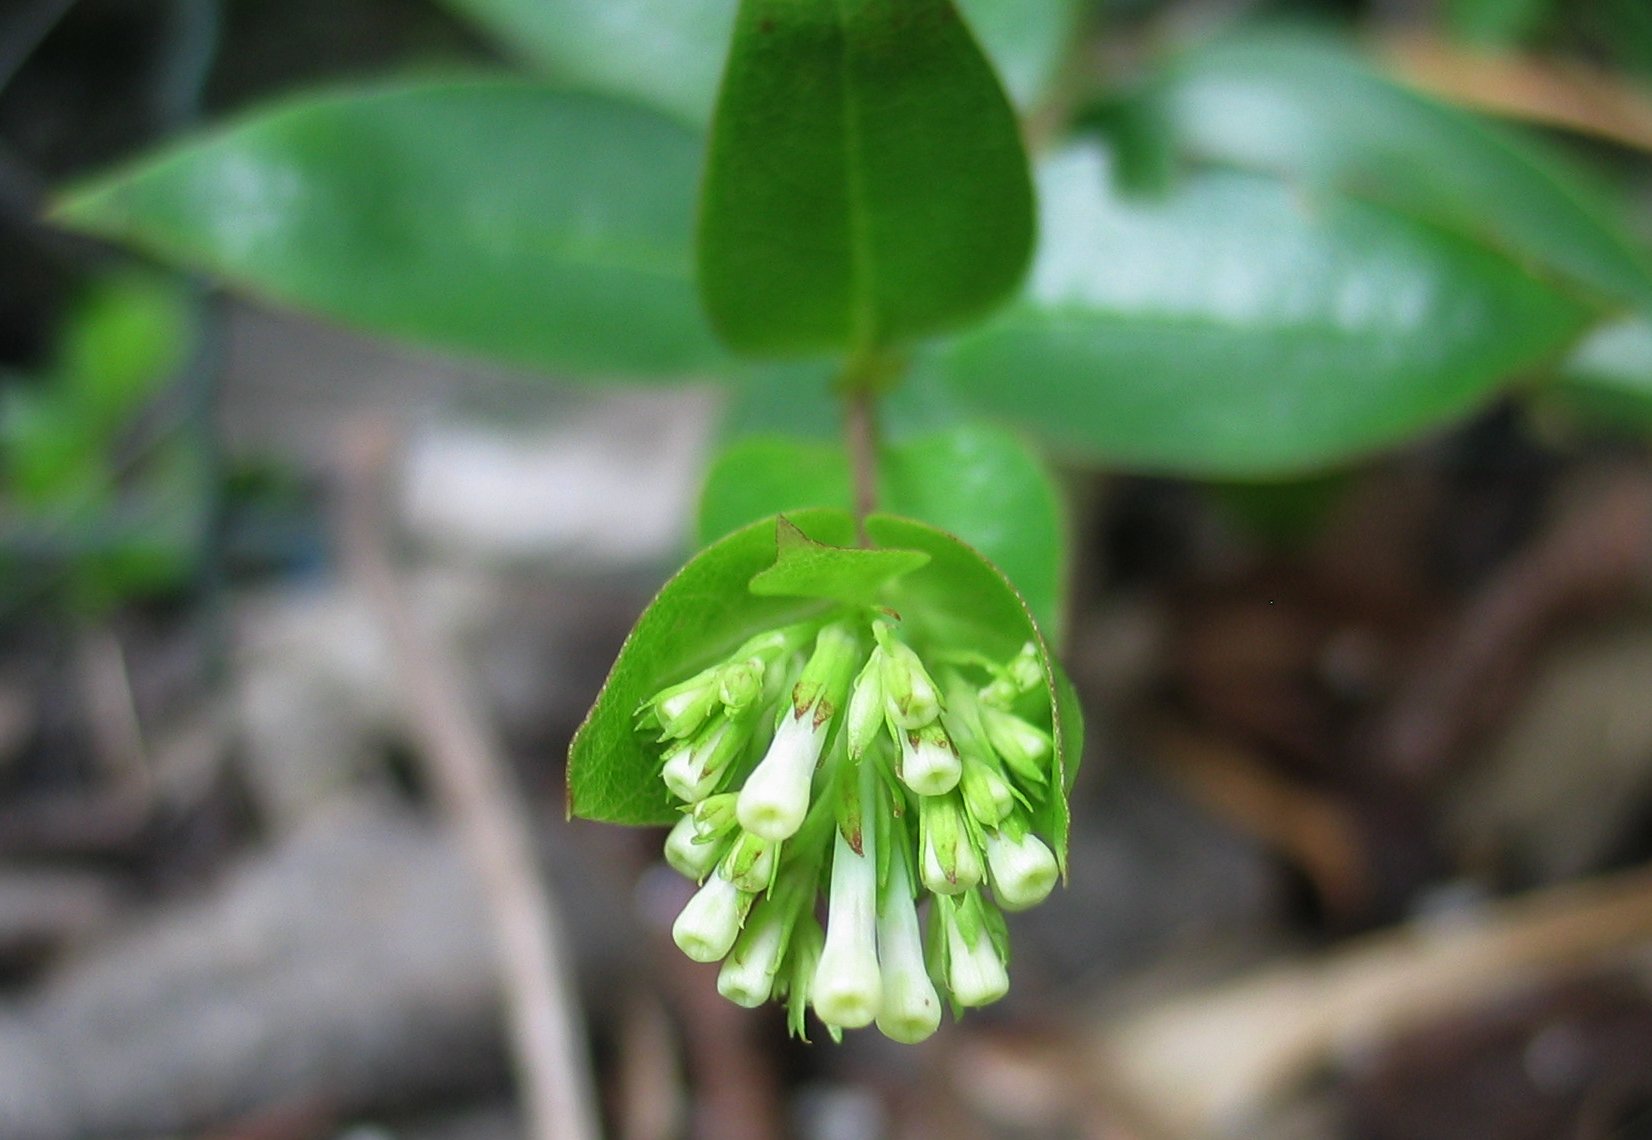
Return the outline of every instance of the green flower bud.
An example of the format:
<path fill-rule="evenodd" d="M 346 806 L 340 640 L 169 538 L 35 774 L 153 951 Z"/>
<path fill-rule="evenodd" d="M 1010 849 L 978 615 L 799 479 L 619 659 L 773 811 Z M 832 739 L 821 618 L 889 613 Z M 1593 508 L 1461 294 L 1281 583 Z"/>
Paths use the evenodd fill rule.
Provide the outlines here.
<path fill-rule="evenodd" d="M 897 728 L 908 730 L 918 729 L 933 722 L 944 707 L 939 690 L 915 652 L 907 645 L 895 638 L 889 626 L 880 623 L 874 630 L 879 646 L 883 650 L 881 668 L 887 715 Z"/>
<path fill-rule="evenodd" d="M 980 856 L 969 833 L 956 796 L 920 798 L 920 874 L 925 887 L 939 895 L 956 895 L 981 883 L 983 872 Z"/>
<path fill-rule="evenodd" d="M 980 697 L 983 702 L 991 706 L 1005 710 L 1010 709 L 1018 697 L 1042 687 L 1044 683 L 1044 674 L 1036 646 L 1030 642 L 1024 645 L 1015 657 L 1000 670 L 994 680 L 981 690 Z"/>
<path fill-rule="evenodd" d="M 752 658 L 744 661 L 731 663 L 721 669 L 718 676 L 718 697 L 723 706 L 732 712 L 743 712 L 757 702 L 763 691 L 765 664 L 760 658 Z"/>
<path fill-rule="evenodd" d="M 720 873 L 743 891 L 758 893 L 768 889 L 778 864 L 780 844 L 745 831 L 731 846 L 722 864 Z"/>
<path fill-rule="evenodd" d="M 1052 753 L 1053 745 L 1049 735 L 1020 717 L 984 704 L 981 709 L 981 723 L 988 742 L 1015 775 L 1032 787 L 1042 787 L 1048 783 L 1048 759 Z"/>
<path fill-rule="evenodd" d="M 881 673 L 883 650 L 875 647 L 867 661 L 853 683 L 844 725 L 848 753 L 851 759 L 858 760 L 884 727 L 885 714 L 884 707 L 885 701 Z"/>
<path fill-rule="evenodd" d="M 976 821 L 988 827 L 995 827 L 1015 809 L 1016 803 L 1014 793 L 1008 782 L 995 766 L 976 755 L 966 751 L 961 757 L 962 769 L 960 788 L 967 809 Z"/>

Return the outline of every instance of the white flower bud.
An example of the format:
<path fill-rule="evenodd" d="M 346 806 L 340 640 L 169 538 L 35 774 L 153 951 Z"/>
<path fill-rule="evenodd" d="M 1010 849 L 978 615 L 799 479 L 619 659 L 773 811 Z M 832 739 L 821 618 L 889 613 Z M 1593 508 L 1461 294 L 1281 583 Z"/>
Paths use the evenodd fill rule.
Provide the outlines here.
<path fill-rule="evenodd" d="M 825 945 L 811 985 L 811 999 L 817 1015 L 828 1025 L 843 1028 L 858 1028 L 870 1024 L 879 1012 L 882 999 L 882 982 L 876 947 L 876 858 L 874 848 L 874 828 L 862 828 L 862 852 L 857 854 L 839 829 L 835 836 Z"/>
<path fill-rule="evenodd" d="M 696 803 L 708 797 L 715 789 L 728 761 L 740 743 L 740 728 L 727 718 L 721 718 L 715 725 L 705 730 L 693 742 L 680 745 L 668 755 L 662 770 L 662 778 L 670 791 L 688 803 Z"/>
<path fill-rule="evenodd" d="M 1013 911 L 1025 910 L 1043 901 L 1050 893 L 1059 878 L 1059 869 L 1054 855 L 1042 841 L 1029 833 L 1015 840 L 1002 834 L 988 834 L 985 841 L 987 861 L 991 874 L 994 896 L 1003 909 Z"/>
<path fill-rule="evenodd" d="M 926 969 L 918 919 L 904 858 L 897 854 L 891 859 L 885 897 L 879 909 L 877 924 L 878 951 L 882 976 L 883 1000 L 875 1022 L 886 1037 L 907 1044 L 921 1042 L 937 1032 L 941 1017 L 941 1001 Z"/>
<path fill-rule="evenodd" d="M 967 835 L 960 830 L 955 833 L 943 833 L 938 843 L 935 831 L 926 831 L 921 854 L 921 877 L 925 887 L 933 893 L 941 895 L 956 895 L 978 885 L 983 878 L 983 870 L 979 856 Z"/>
<path fill-rule="evenodd" d="M 751 901 L 749 896 L 743 896 L 732 883 L 718 875 L 712 875 L 686 905 L 673 925 L 673 939 L 689 958 L 701 962 L 716 962 L 728 953 L 740 931 L 744 913 Z"/>
<path fill-rule="evenodd" d="M 961 927 L 955 909 L 949 908 L 944 920 L 947 949 L 947 985 L 959 1004 L 968 1007 L 984 1006 L 1002 998 L 1008 991 L 1009 981 L 1005 965 L 987 931 L 977 926 L 972 946 Z"/>
<path fill-rule="evenodd" d="M 720 970 L 717 982 L 719 993 L 744 1008 L 757 1008 L 770 998 L 786 946 L 787 930 L 785 908 L 772 900 L 766 900 L 755 911 Z"/>
<path fill-rule="evenodd" d="M 663 739 L 681 739 L 692 735 L 698 730 L 716 706 L 718 698 L 718 669 L 714 667 L 665 689 L 643 704 L 637 713 L 642 723 L 657 722 Z"/>
<path fill-rule="evenodd" d="M 686 877 L 697 882 L 703 880 L 715 866 L 725 847 L 723 843 L 701 839 L 693 815 L 686 815 L 673 826 L 664 846 L 664 856 L 670 866 Z"/>
<path fill-rule="evenodd" d="M 737 801 L 737 816 L 742 827 L 760 837 L 774 842 L 790 838 L 801 827 L 809 805 L 810 785 L 829 726 L 828 722 L 817 723 L 808 713 L 798 716 L 787 710 L 763 759 L 747 779 Z"/>
<path fill-rule="evenodd" d="M 922 729 L 901 733 L 901 779 L 913 791 L 921 796 L 935 796 L 951 791 L 960 781 L 962 769 L 961 762 L 943 728 L 937 723 Z"/>

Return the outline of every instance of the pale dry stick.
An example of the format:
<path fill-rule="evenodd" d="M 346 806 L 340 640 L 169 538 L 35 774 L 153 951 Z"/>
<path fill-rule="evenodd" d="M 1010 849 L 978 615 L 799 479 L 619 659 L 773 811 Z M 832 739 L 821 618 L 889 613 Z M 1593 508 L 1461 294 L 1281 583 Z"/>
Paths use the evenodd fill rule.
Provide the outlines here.
<path fill-rule="evenodd" d="M 558 918 L 539 872 L 528 819 L 490 733 L 467 696 L 461 670 L 445 647 L 420 627 L 391 562 L 383 533 L 382 486 L 394 442 L 387 430 L 368 426 L 351 438 L 345 457 L 345 501 L 342 539 L 349 573 L 365 594 L 402 673 L 407 715 L 428 780 L 435 788 L 480 879 L 496 931 L 502 985 L 530 1135 L 537 1140 L 595 1140 L 599 1136 L 593 1087 L 580 1013 Z"/>
<path fill-rule="evenodd" d="M 140 801 L 147 799 L 152 781 L 146 743 L 123 646 L 114 631 L 104 624 L 81 628 L 76 637 L 76 654 L 83 692 L 87 701 L 91 732 L 97 756 L 120 791 Z"/>
<path fill-rule="evenodd" d="M 1499 905 L 1482 918 L 1431 921 L 1374 937 L 1322 959 L 1272 968 L 1222 987 L 1183 996 L 1110 1024 L 1098 1040 L 1097 1063 L 1108 1079 L 1172 1136 L 1190 1138 L 1237 1134 L 1293 1085 L 1326 1063 L 1339 1048 L 1374 1044 L 1408 1028 L 1490 1001 L 1555 972 L 1586 967 L 1652 942 L 1652 867 L 1609 878 L 1559 887 Z"/>
<path fill-rule="evenodd" d="M 1429 36 L 1396 36 L 1378 45 L 1379 52 L 1401 80 L 1436 97 L 1503 116 L 1570 130 L 1645 151 L 1652 150 L 1652 97 L 1643 86 L 1580 61 L 1549 59 L 1466 49 Z"/>

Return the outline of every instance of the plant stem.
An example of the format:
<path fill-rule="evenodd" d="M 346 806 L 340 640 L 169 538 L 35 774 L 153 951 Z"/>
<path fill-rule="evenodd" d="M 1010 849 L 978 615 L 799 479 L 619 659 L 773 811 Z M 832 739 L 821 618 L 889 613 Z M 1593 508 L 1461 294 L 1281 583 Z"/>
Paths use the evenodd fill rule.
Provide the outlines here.
<path fill-rule="evenodd" d="M 859 539 L 863 546 L 870 545 L 865 529 L 865 519 L 877 508 L 878 442 L 875 402 L 876 396 L 870 389 L 861 388 L 846 394 L 845 434 L 853 475 L 855 514 Z"/>

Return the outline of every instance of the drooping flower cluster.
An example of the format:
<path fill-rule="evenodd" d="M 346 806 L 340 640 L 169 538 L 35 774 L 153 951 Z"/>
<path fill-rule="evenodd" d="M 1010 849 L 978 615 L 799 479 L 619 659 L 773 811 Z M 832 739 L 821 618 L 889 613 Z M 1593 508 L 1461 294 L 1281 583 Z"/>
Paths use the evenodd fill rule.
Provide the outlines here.
<path fill-rule="evenodd" d="M 811 1008 L 832 1033 L 873 1024 L 898 1042 L 921 1042 L 940 1026 L 942 990 L 956 1009 L 990 1004 L 1008 992 L 1006 935 L 1001 910 L 1022 910 L 1044 900 L 1059 877 L 1056 856 L 1033 831 L 1033 808 L 1063 791 L 1054 782 L 1050 733 L 1017 711 L 1044 693 L 1044 672 L 1031 643 L 1006 662 L 971 653 L 937 653 L 938 675 L 926 667 L 891 614 L 871 617 L 800 623 L 754 636 L 723 661 L 656 694 L 638 709 L 638 725 L 662 747 L 662 779 L 685 812 L 664 846 L 669 864 L 701 885 L 673 925 L 674 939 L 689 958 L 723 962 L 717 986 L 728 999 L 752 1008 L 772 998 L 787 1000 L 792 1031 L 802 1036 L 805 1009 Z M 920 909 L 927 899 L 928 932 L 921 932 Z M 823 924 L 816 896 L 826 890 Z"/>

